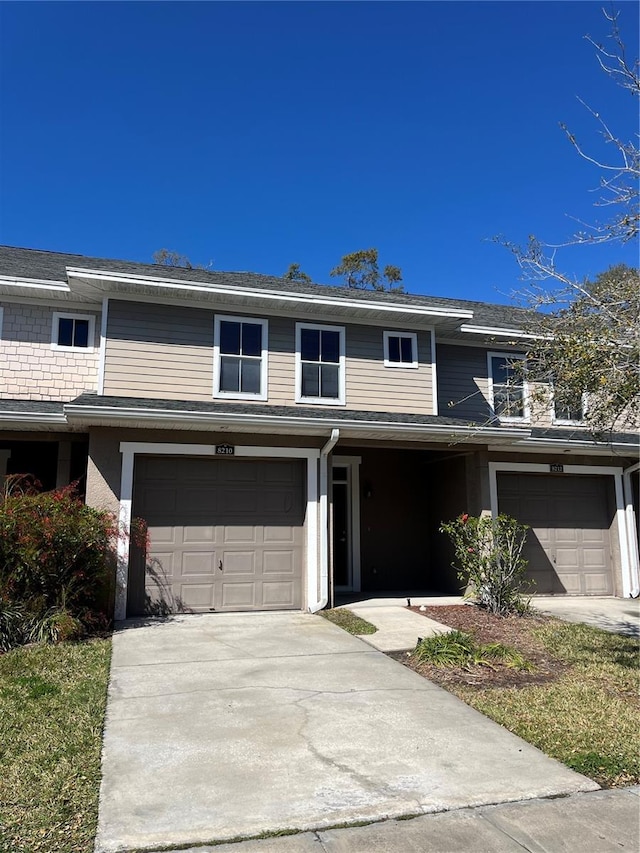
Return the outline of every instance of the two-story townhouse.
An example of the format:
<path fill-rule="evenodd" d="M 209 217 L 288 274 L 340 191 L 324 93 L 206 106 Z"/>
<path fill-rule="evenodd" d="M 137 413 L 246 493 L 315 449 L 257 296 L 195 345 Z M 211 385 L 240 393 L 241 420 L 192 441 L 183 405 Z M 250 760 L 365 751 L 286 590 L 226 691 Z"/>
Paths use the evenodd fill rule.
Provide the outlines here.
<path fill-rule="evenodd" d="M 573 411 L 535 411 L 525 381 L 514 379 L 510 366 L 524 346 L 522 309 L 435 297 L 348 290 L 247 273 L 209 272 L 6 247 L 0 248 L 0 474 L 31 471 L 48 488 L 80 479 L 88 503 L 114 511 L 120 518 L 115 616 L 180 609 L 202 611 L 298 608 L 319 610 L 338 593 L 365 591 L 458 591 L 450 551 L 438 525 L 460 513 L 506 512 L 529 524 L 529 571 L 538 592 L 629 596 L 638 594 L 638 555 L 634 497 L 637 503 L 638 439 L 633 433 L 595 442 Z M 146 554 L 132 546 L 128 535 L 133 516 L 148 523 L 150 544 Z"/>

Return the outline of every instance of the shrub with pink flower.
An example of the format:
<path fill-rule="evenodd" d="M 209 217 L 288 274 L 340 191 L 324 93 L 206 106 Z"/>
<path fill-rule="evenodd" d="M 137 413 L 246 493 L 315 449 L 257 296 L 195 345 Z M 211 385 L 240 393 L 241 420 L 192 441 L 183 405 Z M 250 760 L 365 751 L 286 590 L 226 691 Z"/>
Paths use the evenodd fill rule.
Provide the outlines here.
<path fill-rule="evenodd" d="M 492 613 L 503 615 L 514 612 L 521 613 L 529 609 L 526 594 L 531 592 L 532 582 L 525 578 L 527 560 L 522 556 L 528 527 L 510 516 L 502 515 L 495 517 L 473 517 L 464 512 L 456 520 L 440 524 L 440 531 L 448 534 L 453 546 L 455 555 L 454 567 L 466 590 L 465 595 L 474 599 Z"/>

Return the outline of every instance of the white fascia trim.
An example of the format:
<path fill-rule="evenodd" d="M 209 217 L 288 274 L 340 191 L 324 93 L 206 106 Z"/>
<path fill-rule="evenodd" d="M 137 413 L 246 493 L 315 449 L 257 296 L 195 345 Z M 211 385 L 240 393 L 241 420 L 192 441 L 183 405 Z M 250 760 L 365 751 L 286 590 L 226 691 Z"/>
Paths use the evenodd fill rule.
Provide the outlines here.
<path fill-rule="evenodd" d="M 551 449 L 570 449 L 581 450 L 588 452 L 614 448 L 618 451 L 625 451 L 629 454 L 638 453 L 638 445 L 630 445 L 623 442 L 595 442 L 591 440 L 561 439 L 550 439 L 530 437 L 518 442 L 514 449 L 530 448 Z"/>
<path fill-rule="evenodd" d="M 140 454 L 216 457 L 215 445 L 180 444 L 145 442 L 120 442 L 120 451 L 122 456 L 118 538 L 117 547 L 116 593 L 115 597 L 114 618 L 119 621 L 126 618 L 128 575 L 135 455 Z M 297 458 L 306 460 L 307 490 L 306 535 L 306 561 L 307 609 L 317 608 L 318 550 L 318 469 L 319 449 L 290 447 L 235 446 L 235 457 Z"/>
<path fill-rule="evenodd" d="M 100 330 L 100 336 L 97 383 L 97 393 L 101 395 L 104 393 L 105 363 L 106 357 L 107 334 L 108 316 L 108 308 L 109 298 L 105 296 L 102 302 L 102 306 Z"/>
<path fill-rule="evenodd" d="M 627 527 L 627 516 L 625 510 L 623 491 L 623 468 L 615 466 L 564 465 L 564 475 L 582 475 L 613 476 L 616 502 L 616 516 L 621 559 L 622 589 L 623 597 L 630 597 L 633 584 Z M 491 511 L 494 518 L 498 514 L 497 472 L 550 473 L 549 465 L 541 463 L 526 463 L 488 462 Z"/>
<path fill-rule="evenodd" d="M 328 419 L 274 415 L 214 413 L 196 413 L 173 411 L 162 409 L 131 409 L 68 404 L 63 408 L 68 416 L 88 416 L 114 420 L 130 418 L 136 420 L 156 419 L 181 421 L 197 423 L 202 422 L 227 424 L 238 423 L 252 423 L 257 425 L 290 426 L 300 425 L 319 428 L 326 431 L 330 426 Z M 508 431 L 502 428 L 490 428 L 473 426 L 417 424 L 380 421 L 349 420 L 340 418 L 339 428 L 362 428 L 366 430 L 377 429 L 394 429 L 405 432 L 417 432 L 457 435 L 481 435 L 494 438 L 501 437 L 524 438 L 530 436 L 530 429 L 509 427 Z"/>
<path fill-rule="evenodd" d="M 161 289 L 172 289 L 195 294 L 202 293 L 222 295 L 246 295 L 268 299 L 285 301 L 293 303 L 308 303 L 333 307 L 344 306 L 364 309 L 374 312 L 400 313 L 456 319 L 473 319 L 473 312 L 462 309 L 447 309 L 430 306 L 417 307 L 398 303 L 387 304 L 370 302 L 363 300 L 335 298 L 303 293 L 295 295 L 282 291 L 244 287 L 239 287 L 216 285 L 205 285 L 201 283 L 130 274 L 115 273 L 67 267 L 67 273 L 69 277 L 135 284 L 148 284 Z"/>
<path fill-rule="evenodd" d="M 67 425 L 67 420 L 65 414 L 33 413 L 2 410 L 0 413 L 0 424 L 4 421 L 30 423 L 28 424 L 39 423 L 44 425 L 51 424 L 56 424 Z"/>
<path fill-rule="evenodd" d="M 495 327 L 487 327 L 465 324 L 461 324 L 459 328 L 460 332 L 483 335 L 490 335 L 502 337 L 512 337 L 520 339 L 546 339 L 550 336 L 543 336 L 525 332 L 519 329 L 514 329 Z"/>
<path fill-rule="evenodd" d="M 22 287 L 30 287 L 39 290 L 47 290 L 71 292 L 69 285 L 65 281 L 50 280 L 32 279 L 12 276 L 0 275 L 0 285 Z"/>

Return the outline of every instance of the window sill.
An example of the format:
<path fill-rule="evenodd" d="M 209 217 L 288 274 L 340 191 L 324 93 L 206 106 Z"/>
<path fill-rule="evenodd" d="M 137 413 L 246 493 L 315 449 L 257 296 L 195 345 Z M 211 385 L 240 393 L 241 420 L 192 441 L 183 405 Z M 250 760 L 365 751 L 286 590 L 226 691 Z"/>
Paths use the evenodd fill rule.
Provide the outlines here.
<path fill-rule="evenodd" d="M 213 399 L 222 400 L 226 399 L 229 400 L 236 400 L 257 401 L 266 402 L 268 398 L 266 394 L 256 394 L 237 392 L 231 392 L 217 391 L 213 393 Z"/>
<path fill-rule="evenodd" d="M 52 343 L 50 349 L 63 352 L 90 353 L 95 352 L 95 347 L 87 347 L 65 346 L 54 343 Z"/>
<path fill-rule="evenodd" d="M 332 399 L 324 398 L 314 398 L 298 397 L 295 401 L 296 404 L 301 404 L 306 405 L 310 404 L 314 405 L 331 406 L 345 406 L 346 404 L 345 400 L 337 398 Z"/>

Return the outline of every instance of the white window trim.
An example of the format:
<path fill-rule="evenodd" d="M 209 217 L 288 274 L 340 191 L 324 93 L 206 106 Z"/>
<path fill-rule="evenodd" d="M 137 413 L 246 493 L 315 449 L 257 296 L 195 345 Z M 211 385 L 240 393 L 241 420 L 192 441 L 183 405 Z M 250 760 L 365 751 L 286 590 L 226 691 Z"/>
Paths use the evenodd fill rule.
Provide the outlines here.
<path fill-rule="evenodd" d="M 418 346 L 417 333 L 413 332 L 389 331 L 383 331 L 384 363 L 385 367 L 395 368 L 417 369 L 419 365 L 418 356 Z M 391 337 L 405 338 L 411 340 L 412 354 L 412 362 L 392 362 L 389 358 L 389 341 Z"/>
<path fill-rule="evenodd" d="M 342 406 L 346 405 L 346 385 L 345 376 L 346 368 L 345 345 L 346 330 L 344 326 L 325 325 L 301 322 L 296 324 L 295 344 L 296 348 L 295 357 L 295 403 L 311 403 L 315 405 Z M 306 397 L 302 395 L 302 369 L 301 346 L 301 334 L 303 329 L 339 332 L 338 398 Z"/>
<path fill-rule="evenodd" d="M 264 318 L 258 318 L 243 316 L 216 314 L 214 320 L 213 380 L 213 397 L 225 399 L 250 400 L 266 401 L 268 397 L 268 320 Z M 262 326 L 262 341 L 260 379 L 260 393 L 234 392 L 220 390 L 220 370 L 221 364 L 220 341 L 220 326 L 221 322 L 236 322 Z"/>
<path fill-rule="evenodd" d="M 522 423 L 526 423 L 530 421 L 529 392 L 528 384 L 525 377 L 523 377 L 523 416 L 511 416 L 497 415 L 495 411 L 494 402 L 494 383 L 492 371 L 492 358 L 496 357 L 507 358 L 513 360 L 526 360 L 523 354 L 501 351 L 488 351 L 487 356 L 488 396 L 492 417 L 502 422 Z"/>
<path fill-rule="evenodd" d="M 0 340 L 2 339 L 3 325 L 3 317 L 4 309 L 1 305 L 0 308 Z"/>
<path fill-rule="evenodd" d="M 95 348 L 95 324 L 96 320 L 95 315 L 89 314 L 82 314 L 62 312 L 53 312 L 52 325 L 51 348 L 56 350 L 88 353 L 92 353 Z M 61 319 L 84 320 L 88 321 L 88 347 L 64 346 L 57 343 L 59 332 L 59 322 Z"/>

